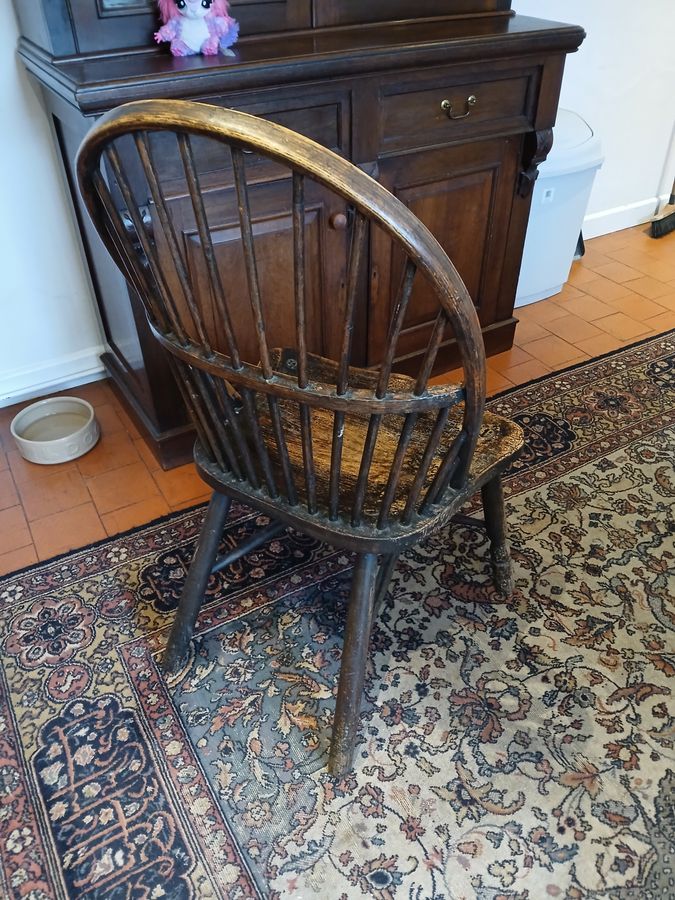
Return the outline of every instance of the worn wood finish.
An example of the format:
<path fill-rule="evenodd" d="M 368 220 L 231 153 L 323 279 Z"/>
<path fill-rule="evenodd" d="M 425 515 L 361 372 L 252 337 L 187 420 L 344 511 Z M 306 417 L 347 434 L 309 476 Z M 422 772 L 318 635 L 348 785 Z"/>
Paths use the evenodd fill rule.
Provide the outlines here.
<path fill-rule="evenodd" d="M 362 171 L 324 147 L 278 125 L 242 113 L 180 101 L 144 101 L 107 113 L 82 144 L 76 168 L 86 206 L 109 252 L 141 294 L 152 331 L 168 353 L 199 437 L 196 458 L 199 470 L 215 491 L 165 655 L 165 668 L 175 670 L 185 656 L 209 573 L 230 563 L 288 524 L 357 553 L 330 761 L 336 775 L 351 767 L 375 597 L 383 597 L 400 551 L 444 523 L 470 495 L 483 486 L 486 514 L 498 517 L 489 527 L 500 587 L 505 588 L 505 535 L 498 474 L 520 450 L 523 435 L 515 424 L 485 412 L 485 359 L 477 313 L 464 284 L 440 244 L 406 206 Z M 332 357 L 315 354 L 308 346 L 306 314 L 306 197 L 314 183 L 338 198 L 349 212 L 342 226 L 348 235 L 345 295 Z M 287 169 L 293 221 L 287 232 L 295 297 L 291 347 L 270 347 L 270 309 L 259 273 L 258 247 L 264 234 L 255 230 L 248 158 L 249 151 Z M 355 365 L 354 335 L 358 292 L 370 234 L 375 228 L 388 235 L 401 259 L 399 284 L 385 329 L 388 344 L 379 364 L 368 369 Z M 209 189 L 196 171 L 194 147 L 207 140 L 231 156 L 245 282 L 232 284 L 214 251 L 211 231 L 219 229 L 221 210 L 208 201 Z M 423 279 L 436 303 L 416 378 L 392 373 L 415 285 Z M 220 560 L 215 560 L 218 536 L 231 498 L 241 499 L 275 519 L 272 526 Z M 179 161 L 194 214 L 202 265 L 197 265 L 173 220 L 182 210 L 169 205 L 161 171 L 175 184 L 176 168 L 166 155 L 171 145 Z M 428 381 L 449 326 L 464 368 L 463 384 L 429 387 Z M 175 136 L 164 148 L 160 168 L 150 140 L 160 132 Z M 156 212 L 147 220 L 137 209 L 139 197 L 150 196 Z M 239 344 L 256 348 L 258 363 L 247 362 Z M 198 288 L 206 273 L 209 291 Z M 100 173 L 105 161 L 108 179 Z"/>
<path fill-rule="evenodd" d="M 215 491 L 210 502 L 194 556 L 184 585 L 180 603 L 175 617 L 166 651 L 163 660 L 163 667 L 170 672 L 175 670 L 186 656 L 196 620 L 214 563 L 231 503 L 230 497 Z"/>
<path fill-rule="evenodd" d="M 495 584 L 502 593 L 508 596 L 513 592 L 513 581 L 511 561 L 508 544 L 504 498 L 501 477 L 497 475 L 483 485 L 481 490 L 486 526 L 491 545 L 491 557 Z"/>
<path fill-rule="evenodd" d="M 408 0 L 370 0 L 366 5 L 360 0 L 315 0 L 314 7 L 316 25 L 321 26 L 332 26 L 393 20 L 404 20 L 410 18 L 411 6 Z M 449 12 L 457 16 L 480 13 L 508 13 L 511 7 L 511 0 L 454 0 L 451 7 L 446 0 L 419 0 L 415 7 L 415 14 L 420 17 L 424 16 L 431 17 L 448 15 Z"/>
<path fill-rule="evenodd" d="M 373 618 L 376 580 L 378 571 L 377 558 L 374 554 L 357 555 L 345 629 L 344 641 L 329 761 L 329 768 L 332 774 L 341 775 L 353 768 L 353 756 L 355 748 Z"/>
<path fill-rule="evenodd" d="M 384 554 L 380 562 L 375 593 L 374 608 L 374 614 L 377 614 L 385 598 L 398 561 L 399 555 L 395 554 Z"/>

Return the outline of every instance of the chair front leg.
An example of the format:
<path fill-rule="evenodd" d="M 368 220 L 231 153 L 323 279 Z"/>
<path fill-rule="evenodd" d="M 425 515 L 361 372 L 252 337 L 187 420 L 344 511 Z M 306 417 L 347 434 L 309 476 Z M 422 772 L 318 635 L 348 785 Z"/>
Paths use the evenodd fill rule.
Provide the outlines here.
<path fill-rule="evenodd" d="M 359 719 L 366 669 L 375 595 L 376 577 L 378 572 L 377 557 L 373 554 L 364 554 L 358 556 L 353 576 L 350 601 L 347 616 L 336 706 L 329 761 L 329 772 L 338 777 L 351 769 Z"/>
<path fill-rule="evenodd" d="M 209 578 L 217 555 L 218 549 L 231 503 L 230 498 L 218 492 L 214 492 L 208 507 L 197 545 L 183 588 L 168 642 L 162 660 L 162 668 L 169 673 L 176 671 L 187 655 L 197 616 L 201 607 Z"/>
<path fill-rule="evenodd" d="M 375 596 L 374 610 L 376 616 L 387 594 L 390 583 L 400 555 L 399 553 L 395 553 L 384 556 L 381 561 L 377 577 Z"/>
<path fill-rule="evenodd" d="M 484 485 L 481 492 L 484 511 L 486 529 L 491 543 L 491 557 L 494 581 L 497 588 L 503 595 L 510 596 L 514 589 L 510 553 L 506 533 L 505 507 L 501 476 L 497 476 Z"/>

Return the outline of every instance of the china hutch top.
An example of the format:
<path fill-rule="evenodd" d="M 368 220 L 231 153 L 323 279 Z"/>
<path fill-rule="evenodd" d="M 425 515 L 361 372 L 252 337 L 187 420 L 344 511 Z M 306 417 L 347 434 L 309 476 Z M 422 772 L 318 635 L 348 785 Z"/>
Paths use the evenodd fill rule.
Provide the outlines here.
<path fill-rule="evenodd" d="M 23 35 L 57 58 L 82 54 L 122 51 L 152 45 L 152 35 L 158 25 L 155 0 L 33 0 L 15 3 Z M 416 0 L 415 4 L 406 0 L 273 0 L 230 0 L 230 12 L 240 23 L 242 36 L 319 28 L 439 17 L 494 14 L 509 14 L 512 0 Z"/>

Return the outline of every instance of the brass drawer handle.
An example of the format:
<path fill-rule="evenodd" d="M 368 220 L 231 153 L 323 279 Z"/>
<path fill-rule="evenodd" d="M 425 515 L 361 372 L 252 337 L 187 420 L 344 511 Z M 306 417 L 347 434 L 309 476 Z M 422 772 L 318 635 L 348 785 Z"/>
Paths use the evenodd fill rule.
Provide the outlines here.
<path fill-rule="evenodd" d="M 477 98 L 475 95 L 471 95 L 465 100 L 466 106 L 464 114 L 453 114 L 452 111 L 453 107 L 451 101 L 447 99 L 441 100 L 441 108 L 451 120 L 457 120 L 465 118 L 469 116 L 473 107 L 477 104 Z"/>

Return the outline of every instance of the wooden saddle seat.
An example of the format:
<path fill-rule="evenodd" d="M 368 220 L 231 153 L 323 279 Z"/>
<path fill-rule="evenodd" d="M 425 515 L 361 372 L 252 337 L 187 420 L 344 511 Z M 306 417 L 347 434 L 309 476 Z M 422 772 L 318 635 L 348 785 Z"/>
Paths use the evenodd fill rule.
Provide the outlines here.
<path fill-rule="evenodd" d="M 487 474 L 516 458 L 521 451 L 524 439 L 522 430 L 516 423 L 485 410 L 467 481 L 461 489 L 449 488 L 433 502 L 439 514 L 446 517 L 479 489 Z M 401 416 L 382 417 L 369 470 L 368 486 L 358 524 L 375 524 L 378 520 L 401 430 Z M 362 458 L 370 422 L 366 415 L 345 415 L 340 484 L 340 511 L 342 519 L 357 524 L 352 516 Z M 435 415 L 429 413 L 418 416 L 403 460 L 398 484 L 389 512 L 392 524 L 403 519 L 435 421 Z M 334 423 L 331 411 L 315 407 L 311 412 L 312 453 L 316 470 L 318 509 L 327 509 L 332 457 L 331 451 Z M 307 503 L 304 478 L 303 436 L 300 409 L 297 403 L 280 400 L 279 409 L 284 422 L 287 448 L 300 509 Z M 419 491 L 420 504 L 424 501 L 445 458 L 461 431 L 464 406 L 461 402 L 452 408 L 429 463 Z M 282 483 L 282 467 L 274 437 L 274 429 L 265 397 L 259 394 L 256 402 L 259 420 L 278 483 Z M 336 362 L 308 353 L 308 379 L 336 385 L 339 372 Z M 292 349 L 274 349 L 269 353 L 274 372 L 293 375 L 297 372 L 297 352 Z M 378 372 L 351 366 L 348 380 L 352 389 L 375 390 Z M 400 395 L 413 394 L 415 382 L 413 378 L 400 374 L 391 374 L 388 389 Z M 214 479 L 218 477 L 218 469 L 202 451 L 198 454 Z M 414 530 L 409 528 L 402 537 L 403 544 L 415 542 Z M 220 472 L 223 483 L 230 482 L 227 472 Z M 406 524 L 410 525 L 416 517 L 411 510 Z"/>

